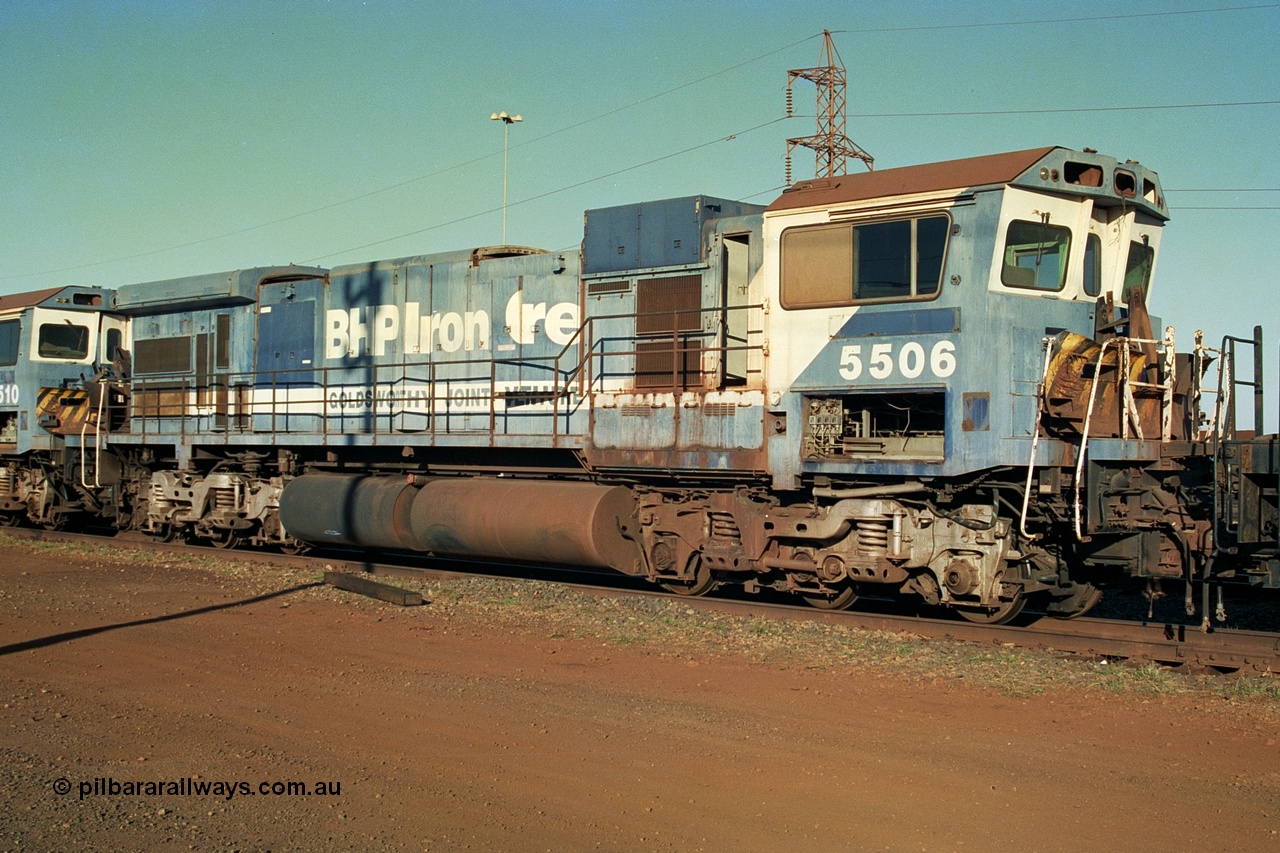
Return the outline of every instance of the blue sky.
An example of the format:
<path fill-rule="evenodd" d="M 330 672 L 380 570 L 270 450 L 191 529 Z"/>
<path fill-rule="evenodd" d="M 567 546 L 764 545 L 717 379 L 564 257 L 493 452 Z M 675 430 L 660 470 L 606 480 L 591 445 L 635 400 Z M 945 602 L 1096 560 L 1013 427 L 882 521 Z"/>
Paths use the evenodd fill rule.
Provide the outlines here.
<path fill-rule="evenodd" d="M 848 72 L 848 133 L 883 168 L 1057 143 L 1135 159 L 1159 171 L 1172 209 L 1152 305 L 1188 347 L 1197 327 L 1214 340 L 1264 324 L 1270 337 L 1267 384 L 1274 387 L 1280 326 L 1268 257 L 1280 219 L 1280 70 L 1273 55 L 1280 32 L 1280 3 L 1213 1 L 1128 2 L 674 2 L 354 2 L 8 0 L 0 5 L 0 294 L 72 283 L 113 285 L 252 266 L 303 261 L 321 266 L 499 243 L 502 235 L 502 128 L 489 114 L 504 109 L 525 119 L 511 129 L 508 242 L 558 249 L 578 244 L 584 208 L 701 193 L 766 203 L 781 188 L 786 137 L 813 134 L 813 88 L 798 85 L 795 118 L 783 120 L 786 71 L 818 64 L 822 29 L 831 29 Z M 794 175 L 812 175 L 812 160 L 797 154 Z M 1127 108 L 1235 103 L 1182 109 Z"/>

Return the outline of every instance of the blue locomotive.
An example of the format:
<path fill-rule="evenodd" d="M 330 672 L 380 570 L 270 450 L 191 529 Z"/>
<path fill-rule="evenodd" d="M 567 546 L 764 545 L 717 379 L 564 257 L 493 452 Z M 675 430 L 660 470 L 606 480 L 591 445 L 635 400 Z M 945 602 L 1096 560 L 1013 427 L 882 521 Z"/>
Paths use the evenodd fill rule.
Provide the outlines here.
<path fill-rule="evenodd" d="M 0 518 L 52 526 L 84 514 L 158 536 L 286 548 L 335 545 L 606 567 L 697 595 L 724 584 L 793 591 L 817 607 L 844 608 L 869 588 L 915 596 L 979 622 L 1009 621 L 1028 603 L 1062 618 L 1087 612 L 1110 575 L 1210 583 L 1279 588 L 1276 438 L 1235 428 L 1235 346 L 1182 353 L 1146 307 L 1168 210 L 1155 172 L 1093 152 L 1045 148 L 802 182 L 766 207 L 699 196 L 587 211 L 581 248 L 559 253 L 509 245 L 320 269 L 285 265 L 125 286 L 111 292 L 79 287 L 0 300 L 0 348 L 11 396 L 0 395 Z"/>
<path fill-rule="evenodd" d="M 107 312 L 111 294 L 99 288 L 69 286 L 0 297 L 0 460 L 0 524 L 13 525 L 25 519 L 54 528 L 62 525 L 81 505 L 74 490 L 85 485 L 66 478 L 74 472 L 91 468 L 71 457 L 93 448 L 99 423 L 104 430 L 124 428 L 124 397 L 118 386 L 112 389 L 97 384 L 90 399 L 89 383 L 99 364 L 109 363 L 121 349 L 127 335 L 127 319 Z M 98 459 L 97 464 L 105 471 L 115 461 Z M 61 420 L 50 415 L 55 410 L 66 414 Z"/>

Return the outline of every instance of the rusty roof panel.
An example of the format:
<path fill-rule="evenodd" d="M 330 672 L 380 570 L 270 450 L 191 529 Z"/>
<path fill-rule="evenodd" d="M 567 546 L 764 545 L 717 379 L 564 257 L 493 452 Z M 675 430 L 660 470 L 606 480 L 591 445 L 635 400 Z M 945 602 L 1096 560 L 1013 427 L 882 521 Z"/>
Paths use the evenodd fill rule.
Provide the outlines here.
<path fill-rule="evenodd" d="M 868 172 L 800 182 L 785 192 L 766 209 L 771 212 L 814 206 L 838 204 L 878 198 L 1009 183 L 1058 147 L 1050 146 L 1026 150 Z"/>
<path fill-rule="evenodd" d="M 0 296 L 0 311 L 5 311 L 13 309 L 30 307 L 38 304 L 60 292 L 63 287 L 56 287 L 48 289 Z"/>
<path fill-rule="evenodd" d="M 110 292 L 93 286 L 70 285 L 14 294 L 0 295 L 0 312 L 4 312 L 44 305 L 50 307 L 85 310 L 91 310 L 103 307 L 109 300 Z"/>

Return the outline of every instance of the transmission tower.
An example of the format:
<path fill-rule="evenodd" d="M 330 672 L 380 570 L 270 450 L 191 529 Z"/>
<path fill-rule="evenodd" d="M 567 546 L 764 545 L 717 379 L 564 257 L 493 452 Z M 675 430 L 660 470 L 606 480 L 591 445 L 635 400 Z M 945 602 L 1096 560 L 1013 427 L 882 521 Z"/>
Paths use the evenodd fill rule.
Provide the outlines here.
<path fill-rule="evenodd" d="M 874 166 L 874 158 L 845 136 L 846 70 L 834 44 L 829 30 L 823 30 L 824 42 L 820 58 L 823 66 L 789 71 L 786 92 L 786 115 L 793 116 L 793 82 L 798 79 L 810 80 L 816 87 L 816 133 L 812 136 L 787 139 L 786 184 L 791 185 L 791 153 L 798 145 L 815 151 L 815 179 L 846 174 L 846 158 L 853 157 L 862 160 L 870 171 Z"/>

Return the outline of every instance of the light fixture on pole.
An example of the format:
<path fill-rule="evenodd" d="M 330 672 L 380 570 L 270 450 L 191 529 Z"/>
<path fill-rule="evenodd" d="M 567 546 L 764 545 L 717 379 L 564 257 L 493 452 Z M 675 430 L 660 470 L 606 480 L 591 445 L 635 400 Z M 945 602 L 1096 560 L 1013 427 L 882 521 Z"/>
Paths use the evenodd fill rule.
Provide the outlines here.
<path fill-rule="evenodd" d="M 491 120 L 503 121 L 504 129 L 504 153 L 503 176 L 503 245 L 507 244 L 507 172 L 509 132 L 511 124 L 524 121 L 521 115 L 510 116 L 506 111 L 491 113 Z"/>

